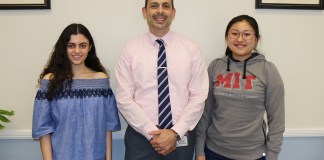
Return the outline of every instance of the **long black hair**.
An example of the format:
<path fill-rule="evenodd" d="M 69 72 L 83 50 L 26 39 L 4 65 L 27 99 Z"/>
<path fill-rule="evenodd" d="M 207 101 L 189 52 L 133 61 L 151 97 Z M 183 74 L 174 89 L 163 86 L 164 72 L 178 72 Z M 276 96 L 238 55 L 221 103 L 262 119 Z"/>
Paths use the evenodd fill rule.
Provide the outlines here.
<path fill-rule="evenodd" d="M 80 24 L 73 23 L 68 26 L 64 29 L 55 45 L 48 61 L 44 69 L 40 75 L 39 84 L 42 78 L 43 79 L 45 75 L 51 73 L 50 82 L 47 88 L 46 98 L 49 100 L 52 100 L 56 93 L 64 89 L 64 87 L 71 87 L 73 79 L 72 67 L 71 63 L 68 58 L 67 51 L 67 45 L 70 40 L 71 35 L 75 35 L 80 34 L 84 35 L 88 40 L 91 47 L 87 57 L 85 60 L 85 65 L 94 71 L 107 73 L 96 54 L 96 48 L 92 37 L 88 29 L 84 25 Z M 67 85 L 62 84 L 67 81 Z"/>

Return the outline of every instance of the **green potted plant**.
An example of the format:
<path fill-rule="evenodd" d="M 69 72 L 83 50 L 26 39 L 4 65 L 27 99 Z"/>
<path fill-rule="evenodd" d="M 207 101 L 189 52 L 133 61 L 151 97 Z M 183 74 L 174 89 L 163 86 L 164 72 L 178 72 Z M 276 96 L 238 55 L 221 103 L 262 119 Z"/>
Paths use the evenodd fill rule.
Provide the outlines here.
<path fill-rule="evenodd" d="M 14 111 L 8 111 L 0 109 L 0 121 L 5 123 L 9 123 L 11 121 L 9 119 L 4 116 L 10 116 L 14 115 Z M 5 126 L 1 124 L 0 125 L 0 129 L 3 129 Z"/>

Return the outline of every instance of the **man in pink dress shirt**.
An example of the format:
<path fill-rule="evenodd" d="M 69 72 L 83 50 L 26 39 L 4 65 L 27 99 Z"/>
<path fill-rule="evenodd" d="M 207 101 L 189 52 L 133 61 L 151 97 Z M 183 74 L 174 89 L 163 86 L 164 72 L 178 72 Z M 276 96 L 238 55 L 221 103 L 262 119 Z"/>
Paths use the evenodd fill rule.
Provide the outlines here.
<path fill-rule="evenodd" d="M 204 103 L 208 93 L 208 76 L 203 57 L 197 45 L 193 42 L 174 32 L 170 31 L 170 26 L 175 16 L 176 11 L 173 4 L 173 0 L 146 0 L 145 5 L 142 9 L 142 13 L 148 24 L 149 32 L 127 43 L 123 49 L 118 61 L 115 69 L 116 75 L 116 97 L 119 110 L 129 125 L 126 130 L 125 137 L 125 143 L 126 149 L 125 156 L 125 160 L 190 160 L 193 156 L 195 140 L 195 132 L 193 131 L 201 116 L 204 108 Z M 159 39 L 163 40 L 166 53 L 169 91 L 172 116 L 172 127 L 169 129 L 158 129 L 158 91 L 157 68 L 157 61 L 159 49 L 159 44 L 155 41 Z"/>

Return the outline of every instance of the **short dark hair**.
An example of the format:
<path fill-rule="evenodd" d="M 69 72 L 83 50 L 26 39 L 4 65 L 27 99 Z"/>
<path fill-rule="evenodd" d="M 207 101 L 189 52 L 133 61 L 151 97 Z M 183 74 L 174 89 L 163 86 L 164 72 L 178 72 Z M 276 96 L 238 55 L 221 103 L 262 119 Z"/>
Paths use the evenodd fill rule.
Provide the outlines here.
<path fill-rule="evenodd" d="M 145 8 L 147 8 L 148 0 L 145 0 Z M 174 10 L 174 5 L 173 0 L 171 0 L 172 7 Z"/>
<path fill-rule="evenodd" d="M 249 23 L 249 24 L 253 29 L 255 33 L 254 35 L 255 35 L 258 41 L 260 37 L 258 24 L 256 20 L 252 17 L 248 15 L 240 15 L 238 16 L 233 18 L 228 24 L 226 28 L 225 34 L 225 38 L 227 37 L 229 29 L 236 23 L 238 22 L 245 21 Z M 225 54 L 228 55 L 232 53 L 232 51 L 228 48 L 230 47 L 227 47 L 226 52 Z"/>

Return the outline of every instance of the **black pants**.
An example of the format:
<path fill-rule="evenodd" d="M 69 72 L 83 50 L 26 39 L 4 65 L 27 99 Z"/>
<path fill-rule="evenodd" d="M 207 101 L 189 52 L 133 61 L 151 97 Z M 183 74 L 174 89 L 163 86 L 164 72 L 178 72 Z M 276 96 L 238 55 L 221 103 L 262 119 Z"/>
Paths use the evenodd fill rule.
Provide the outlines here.
<path fill-rule="evenodd" d="M 210 150 L 205 146 L 204 153 L 205 151 L 205 156 L 206 160 L 233 160 L 235 159 L 231 159 L 218 154 Z M 261 157 L 255 160 L 266 160 L 265 156 Z"/>
<path fill-rule="evenodd" d="M 126 149 L 125 152 L 125 160 L 192 160 L 194 151 L 195 139 L 195 131 L 188 132 L 188 140 L 189 144 L 188 146 L 178 147 L 172 152 L 165 156 L 162 155 L 157 153 L 150 143 L 144 136 L 137 132 L 130 126 L 128 126 L 125 133 L 125 138 L 124 140 Z"/>

